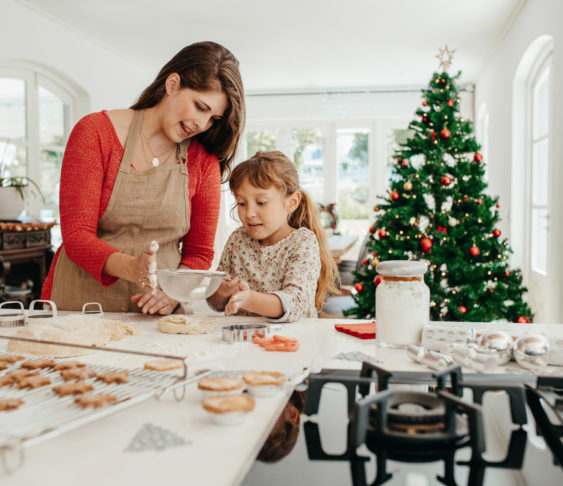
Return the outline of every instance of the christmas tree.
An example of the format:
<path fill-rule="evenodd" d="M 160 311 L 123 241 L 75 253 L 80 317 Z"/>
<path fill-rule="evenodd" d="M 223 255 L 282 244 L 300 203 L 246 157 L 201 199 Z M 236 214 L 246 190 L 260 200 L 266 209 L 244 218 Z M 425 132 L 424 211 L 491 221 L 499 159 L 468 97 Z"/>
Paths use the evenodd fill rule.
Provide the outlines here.
<path fill-rule="evenodd" d="M 472 122 L 462 118 L 459 111 L 460 98 L 455 82 L 460 73 L 451 78 L 446 70 L 451 61 L 451 52 L 446 49 L 439 55 L 443 72 L 434 73 L 427 89 L 422 89 L 423 101 L 416 111 L 416 118 L 408 124 L 412 134 L 394 155 L 396 160 L 389 189 L 383 203 L 375 207 L 375 221 L 371 227 L 367 245 L 369 253 L 356 273 L 353 295 L 356 306 L 344 314 L 364 318 L 375 317 L 375 289 L 381 280 L 374 268 L 381 260 L 426 260 L 429 268 L 424 278 L 431 292 L 431 320 L 468 321 L 482 321 L 505 320 L 515 322 L 530 322 L 532 318 L 531 310 L 521 297 L 525 291 L 520 270 L 510 269 L 508 259 L 511 249 L 498 228 L 498 198 L 485 194 L 484 162 L 473 134 Z M 450 59 L 444 60 L 444 51 Z"/>

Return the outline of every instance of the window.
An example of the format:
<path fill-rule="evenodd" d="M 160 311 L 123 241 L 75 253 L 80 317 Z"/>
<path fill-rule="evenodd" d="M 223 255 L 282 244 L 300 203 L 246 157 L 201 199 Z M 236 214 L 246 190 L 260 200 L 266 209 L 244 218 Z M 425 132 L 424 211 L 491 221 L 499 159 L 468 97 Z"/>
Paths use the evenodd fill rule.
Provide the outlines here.
<path fill-rule="evenodd" d="M 69 132 L 76 118 L 77 97 L 81 95 L 62 80 L 58 80 L 43 69 L 36 70 L 28 66 L 0 66 L 0 160 L 8 176 L 26 176 L 33 182 L 28 191 L 23 219 L 39 218 L 43 221 L 58 221 L 59 214 L 58 203 L 59 182 L 62 159 Z M 58 224 L 53 230 L 53 244 L 60 245 L 60 230 Z M 42 198 L 34 189 L 35 183 L 42 193 Z"/>
<path fill-rule="evenodd" d="M 549 152 L 549 100 L 550 78 L 551 69 L 549 63 L 544 63 L 538 75 L 531 83 L 531 105 L 532 119 L 531 133 L 530 208 L 531 234 L 530 249 L 530 263 L 533 271 L 546 275 L 547 271 L 548 210 Z"/>

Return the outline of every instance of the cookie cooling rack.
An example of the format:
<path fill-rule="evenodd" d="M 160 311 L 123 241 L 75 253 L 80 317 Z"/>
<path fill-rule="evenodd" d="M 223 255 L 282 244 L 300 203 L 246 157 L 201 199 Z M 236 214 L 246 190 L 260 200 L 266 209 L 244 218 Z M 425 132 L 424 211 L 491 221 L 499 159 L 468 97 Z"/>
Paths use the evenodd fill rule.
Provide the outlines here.
<path fill-rule="evenodd" d="M 64 382 L 59 372 L 49 368 L 38 370 L 42 376 L 51 378 L 51 384 L 33 389 L 18 389 L 16 385 L 0 387 L 0 399 L 11 398 L 24 400 L 23 404 L 16 410 L 0 411 L 0 458 L 7 473 L 12 472 L 23 464 L 25 456 L 24 449 L 139 403 L 154 396 L 160 399 L 171 390 L 177 401 L 183 400 L 186 384 L 205 376 L 208 372 L 189 377 L 185 357 L 161 354 L 80 345 L 0 335 L 0 339 L 23 341 L 44 344 L 51 344 L 104 352 L 130 354 L 151 358 L 169 359 L 181 361 L 183 368 L 181 375 L 143 369 L 129 369 L 98 365 L 86 365 L 98 374 L 114 371 L 128 371 L 128 382 L 121 384 L 108 384 L 92 378 L 83 381 L 94 385 L 94 393 L 105 393 L 113 395 L 118 399 L 118 403 L 98 408 L 83 408 L 73 402 L 77 395 L 59 396 L 51 388 Z M 24 353 L 9 353 L 0 352 L 0 358 L 14 354 L 30 359 L 49 358 L 57 363 L 65 360 L 48 356 L 28 355 Z M 21 360 L 0 371 L 0 378 L 11 370 L 19 369 Z M 80 355 L 72 359 L 79 360 Z"/>

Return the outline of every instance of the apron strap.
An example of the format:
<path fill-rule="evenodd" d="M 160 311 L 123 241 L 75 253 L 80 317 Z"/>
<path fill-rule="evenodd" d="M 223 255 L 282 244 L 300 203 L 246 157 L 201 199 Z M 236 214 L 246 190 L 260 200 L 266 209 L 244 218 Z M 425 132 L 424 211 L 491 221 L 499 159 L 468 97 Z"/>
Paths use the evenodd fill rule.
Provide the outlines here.
<path fill-rule="evenodd" d="M 141 126 L 142 125 L 144 110 L 135 110 L 132 121 L 130 125 L 122 159 L 120 166 L 119 171 L 129 173 L 131 170 L 131 163 L 136 144 L 137 139 L 139 135 Z"/>

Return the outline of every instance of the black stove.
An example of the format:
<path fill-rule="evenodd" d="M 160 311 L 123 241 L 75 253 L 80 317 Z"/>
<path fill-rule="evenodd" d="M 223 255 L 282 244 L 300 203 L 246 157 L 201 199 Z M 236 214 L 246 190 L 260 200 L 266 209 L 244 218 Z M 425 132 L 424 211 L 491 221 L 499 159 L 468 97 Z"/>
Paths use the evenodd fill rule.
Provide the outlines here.
<path fill-rule="evenodd" d="M 434 484 L 479 486 L 484 485 L 503 486 L 529 480 L 525 476 L 531 474 L 534 484 L 563 484 L 563 378 L 510 375 L 462 374 L 460 366 L 452 366 L 440 372 L 390 372 L 365 361 L 361 370 L 325 369 L 308 377 L 306 390 L 295 392 L 262 450 L 278 450 L 273 463 L 267 455 L 261 455 L 243 482 L 245 486 L 262 485 L 337 484 L 359 486 L 390 484 L 425 485 Z M 495 450 L 492 459 L 489 445 L 491 433 L 483 412 L 489 395 L 503 395 L 505 423 L 502 428 L 509 439 L 505 450 Z M 287 420 L 289 408 L 302 412 L 299 436 L 296 422 Z M 536 424 L 529 423 L 527 409 L 532 413 Z M 403 388 L 408 385 L 416 384 L 415 390 Z"/>

